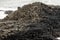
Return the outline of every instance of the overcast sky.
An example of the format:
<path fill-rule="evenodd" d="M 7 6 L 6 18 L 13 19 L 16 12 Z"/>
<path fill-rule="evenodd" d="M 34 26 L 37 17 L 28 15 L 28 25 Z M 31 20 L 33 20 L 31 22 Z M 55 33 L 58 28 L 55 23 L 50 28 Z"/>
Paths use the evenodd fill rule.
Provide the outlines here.
<path fill-rule="evenodd" d="M 60 5 L 60 0 L 0 0 L 0 7 L 15 7 L 22 6 L 22 5 L 34 2 L 38 2 L 36 1 L 41 2 L 48 4 Z"/>

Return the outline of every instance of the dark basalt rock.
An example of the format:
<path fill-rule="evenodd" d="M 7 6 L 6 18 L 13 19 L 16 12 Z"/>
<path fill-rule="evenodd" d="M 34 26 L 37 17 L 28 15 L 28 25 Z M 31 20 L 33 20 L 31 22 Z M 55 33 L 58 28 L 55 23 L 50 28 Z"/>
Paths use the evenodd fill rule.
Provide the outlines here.
<path fill-rule="evenodd" d="M 36 2 L 31 4 L 26 5 L 25 4 L 22 8 L 18 7 L 18 10 L 15 11 L 7 16 L 3 19 L 2 20 L 0 23 L 0 39 L 3 40 L 57 40 L 56 37 L 60 37 L 60 26 L 59 28 L 60 24 L 60 7 L 56 6 L 58 7 L 54 6 L 46 5 L 40 2 Z"/>
<path fill-rule="evenodd" d="M 14 12 L 11 10 L 7 11 L 5 11 L 5 14 L 10 14 Z"/>

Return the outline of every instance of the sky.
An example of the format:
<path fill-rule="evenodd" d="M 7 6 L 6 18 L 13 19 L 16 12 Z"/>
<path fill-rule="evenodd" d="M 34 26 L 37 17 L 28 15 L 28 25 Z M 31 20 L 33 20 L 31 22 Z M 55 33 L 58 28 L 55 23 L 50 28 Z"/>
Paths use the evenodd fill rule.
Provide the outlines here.
<path fill-rule="evenodd" d="M 60 5 L 60 0 L 56 1 L 58 0 L 0 0 L 0 7 L 13 7 L 24 6 L 22 5 L 34 2 L 41 2 L 52 5 L 52 4 L 55 5 Z"/>

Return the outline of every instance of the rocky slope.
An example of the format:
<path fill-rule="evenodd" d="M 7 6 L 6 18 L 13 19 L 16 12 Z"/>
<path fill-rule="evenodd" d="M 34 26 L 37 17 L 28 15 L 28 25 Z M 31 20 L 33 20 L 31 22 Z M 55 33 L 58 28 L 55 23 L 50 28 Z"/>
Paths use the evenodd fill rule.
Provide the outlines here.
<path fill-rule="evenodd" d="M 26 5 L 25 4 L 22 8 L 18 7 L 18 10 L 15 11 L 7 16 L 3 19 L 2 20 L 0 23 L 0 39 L 3 40 L 57 40 L 54 38 L 59 37 L 60 37 L 60 26 L 59 28 L 60 24 L 60 8 L 59 7 L 46 5 L 40 2 L 36 2 L 31 4 Z"/>
<path fill-rule="evenodd" d="M 9 14 L 14 12 L 11 10 L 7 10 L 9 11 L 5 11 L 5 14 Z"/>

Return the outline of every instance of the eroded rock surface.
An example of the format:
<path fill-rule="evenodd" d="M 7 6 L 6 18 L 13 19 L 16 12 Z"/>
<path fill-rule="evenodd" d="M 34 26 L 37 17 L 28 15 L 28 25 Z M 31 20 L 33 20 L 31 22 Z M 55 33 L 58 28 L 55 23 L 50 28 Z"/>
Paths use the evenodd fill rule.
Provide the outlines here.
<path fill-rule="evenodd" d="M 18 7 L 18 10 L 15 11 L 7 16 L 3 19 L 2 20 L 0 23 L 0 39 L 3 40 L 57 40 L 54 38 L 59 37 L 60 37 L 60 26 L 59 28 L 60 24 L 60 8 L 59 7 L 46 5 L 40 2 L 36 2 L 31 4 L 26 5 L 25 4 L 22 8 Z"/>

